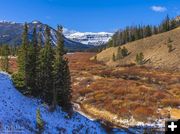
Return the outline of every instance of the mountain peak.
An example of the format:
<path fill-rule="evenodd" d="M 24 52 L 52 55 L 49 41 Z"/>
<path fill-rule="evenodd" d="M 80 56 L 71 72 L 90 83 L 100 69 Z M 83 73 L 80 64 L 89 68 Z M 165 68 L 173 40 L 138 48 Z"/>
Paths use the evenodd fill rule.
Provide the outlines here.
<path fill-rule="evenodd" d="M 84 32 L 72 31 L 68 31 L 66 28 L 65 30 L 67 31 L 64 31 L 64 35 L 68 38 L 77 42 L 79 42 L 83 44 L 89 45 L 98 46 L 102 45 L 108 42 L 109 40 L 113 35 L 113 33 L 105 32 Z"/>
<path fill-rule="evenodd" d="M 16 24 L 16 22 L 12 21 L 0 20 L 0 23 L 4 23 L 11 24 Z"/>
<path fill-rule="evenodd" d="M 34 20 L 30 23 L 37 24 L 43 24 L 41 22 L 37 20 Z"/>

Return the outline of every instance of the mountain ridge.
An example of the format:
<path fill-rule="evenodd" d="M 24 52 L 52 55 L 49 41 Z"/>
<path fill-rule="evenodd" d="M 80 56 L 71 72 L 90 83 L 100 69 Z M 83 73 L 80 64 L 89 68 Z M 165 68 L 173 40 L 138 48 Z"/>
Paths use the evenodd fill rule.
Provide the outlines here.
<path fill-rule="evenodd" d="M 86 45 L 100 46 L 106 44 L 113 35 L 113 33 L 107 32 L 80 32 L 78 31 L 65 29 L 64 33 L 65 37 L 74 41 L 76 41 Z"/>
<path fill-rule="evenodd" d="M 16 45 L 20 45 L 21 43 L 21 37 L 23 30 L 23 23 L 19 23 L 8 21 L 0 21 L 0 44 Z M 83 44 L 69 39 L 64 36 L 64 40 L 65 48 L 69 50 L 70 51 L 82 51 L 94 47 L 90 45 L 85 45 Z M 28 35 L 30 40 L 31 40 L 33 31 L 33 29 L 36 25 L 37 29 L 37 32 L 41 32 L 43 37 L 43 43 L 45 39 L 45 27 L 48 25 L 36 20 L 29 23 L 27 23 L 29 27 L 29 31 Z M 52 44 L 55 45 L 56 45 L 56 40 L 57 42 L 56 35 L 56 30 L 53 28 L 49 26 L 51 30 L 51 36 Z M 42 28 L 42 31 L 39 30 Z"/>

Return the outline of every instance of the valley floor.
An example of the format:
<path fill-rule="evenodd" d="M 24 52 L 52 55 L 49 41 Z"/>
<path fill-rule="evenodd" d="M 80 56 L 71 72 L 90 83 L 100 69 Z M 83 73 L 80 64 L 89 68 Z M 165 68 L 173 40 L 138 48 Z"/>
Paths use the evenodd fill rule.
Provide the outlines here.
<path fill-rule="evenodd" d="M 90 53 L 74 53 L 76 54 L 66 56 L 69 58 L 72 78 L 73 86 L 73 102 L 80 104 L 82 109 L 86 114 L 90 115 L 94 118 L 107 121 L 113 125 L 117 127 L 126 127 L 138 125 L 145 125 L 154 126 L 155 128 L 159 128 L 164 126 L 164 120 L 171 118 L 176 119 L 180 118 L 180 72 L 173 72 L 155 69 L 151 67 L 139 67 L 135 66 L 129 67 L 109 67 L 102 63 L 90 60 L 91 57 L 96 54 Z"/>
<path fill-rule="evenodd" d="M 100 62 L 95 61 L 91 61 L 90 58 L 96 54 L 94 53 L 76 53 L 67 55 L 71 72 L 72 80 L 72 87 L 73 91 L 72 95 L 74 103 L 79 105 L 76 110 L 86 115 L 90 118 L 104 122 L 106 126 L 122 128 L 128 128 L 128 129 L 139 126 L 146 128 L 152 128 L 151 131 L 155 131 L 164 130 L 164 120 L 171 118 L 176 119 L 180 118 L 180 72 L 167 71 L 163 70 L 155 69 L 152 67 L 139 66 L 125 67 L 110 67 Z M 29 104 L 28 101 L 28 106 L 35 105 L 33 112 L 27 110 L 27 114 L 35 114 L 35 110 L 38 106 L 38 103 Z M 16 71 L 17 67 L 15 59 L 11 60 L 12 65 L 10 70 Z M 43 116 L 45 119 L 48 112 L 43 110 Z M 89 122 L 83 120 L 81 121 L 86 124 Z M 89 128 L 89 124 L 88 127 L 84 127 L 83 131 Z M 56 120 L 55 116 L 58 116 L 53 114 L 52 116 Z M 57 115 L 61 118 L 65 118 L 61 115 Z M 62 120 L 67 122 L 68 125 L 69 120 Z M 34 115 L 33 116 L 33 122 L 35 122 Z M 95 128 L 100 132 L 99 128 Z M 2 79 L 0 84 L 2 84 Z M 0 117 L 0 122 L 2 119 Z M 63 124 L 58 124 L 61 126 Z M 70 126 L 72 126 L 73 122 Z"/>

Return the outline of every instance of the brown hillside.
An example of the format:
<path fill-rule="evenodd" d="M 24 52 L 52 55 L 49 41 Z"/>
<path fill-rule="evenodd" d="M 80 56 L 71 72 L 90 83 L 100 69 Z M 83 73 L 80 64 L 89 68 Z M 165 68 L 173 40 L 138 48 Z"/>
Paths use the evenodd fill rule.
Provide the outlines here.
<path fill-rule="evenodd" d="M 178 28 L 168 32 L 156 35 L 143 39 L 129 43 L 124 45 L 128 50 L 130 53 L 128 56 L 122 59 L 118 60 L 114 62 L 113 63 L 112 58 L 113 52 L 116 56 L 118 48 L 119 47 L 115 47 L 109 48 L 105 50 L 98 54 L 97 55 L 97 60 L 105 62 L 108 65 L 123 65 L 128 64 L 135 63 L 136 54 L 142 52 L 143 52 L 145 59 L 145 61 L 148 61 L 144 64 L 148 65 L 165 69 L 176 69 L 180 70 L 180 27 Z M 170 44 L 171 44 L 173 47 L 173 51 L 169 52 L 168 53 L 168 49 L 167 45 Z M 170 43 L 168 41 L 170 37 L 171 41 Z"/>

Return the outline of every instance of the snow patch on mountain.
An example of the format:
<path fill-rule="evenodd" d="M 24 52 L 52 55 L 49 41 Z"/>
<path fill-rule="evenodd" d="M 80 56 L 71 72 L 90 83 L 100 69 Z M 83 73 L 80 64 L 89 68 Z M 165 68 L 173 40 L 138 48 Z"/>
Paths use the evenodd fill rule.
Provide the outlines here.
<path fill-rule="evenodd" d="M 1 20 L 0 19 L 0 23 L 4 23 L 11 24 L 15 24 L 17 23 L 13 21 Z"/>
<path fill-rule="evenodd" d="M 92 32 L 80 32 L 72 30 L 64 29 L 64 34 L 66 38 L 73 40 L 77 42 L 79 42 L 83 44 L 89 45 L 98 46 L 102 45 L 108 42 L 110 40 L 113 35 L 113 33 L 107 32 L 96 32 L 98 33 Z"/>

